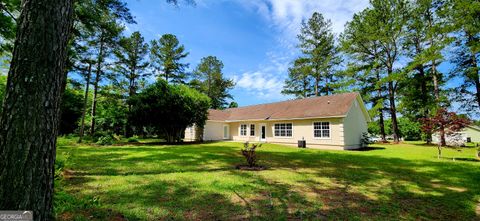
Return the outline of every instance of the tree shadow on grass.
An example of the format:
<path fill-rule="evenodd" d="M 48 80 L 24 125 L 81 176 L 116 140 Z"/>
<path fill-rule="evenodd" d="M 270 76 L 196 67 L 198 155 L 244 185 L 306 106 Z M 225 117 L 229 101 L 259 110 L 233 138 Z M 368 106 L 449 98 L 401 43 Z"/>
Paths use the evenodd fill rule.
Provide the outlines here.
<path fill-rule="evenodd" d="M 392 220 L 401 219 L 449 220 L 474 220 L 479 219 L 474 210 L 480 197 L 480 168 L 470 163 L 453 163 L 369 156 L 356 152 L 300 151 L 290 149 L 285 152 L 267 148 L 257 153 L 261 162 L 272 170 L 258 172 L 234 170 L 233 166 L 243 161 L 239 153 L 239 146 L 208 145 L 199 147 L 181 146 L 156 148 L 150 147 L 119 148 L 113 147 L 94 151 L 86 150 L 77 150 L 74 155 L 76 167 L 80 169 L 79 177 L 88 177 L 107 178 L 114 176 L 129 176 L 134 189 L 114 188 L 99 189 L 97 193 L 104 202 L 103 207 L 112 208 L 125 214 L 130 220 L 141 219 L 230 220 L 240 220 L 251 219 L 257 220 L 273 219 L 288 220 L 355 219 Z M 83 189 L 93 180 L 85 179 L 73 184 L 81 195 Z M 216 178 L 217 174 L 227 177 Z"/>
<path fill-rule="evenodd" d="M 442 157 L 440 158 L 445 159 L 453 161 L 462 161 L 467 162 L 480 163 L 480 159 L 471 158 L 459 157 Z"/>
<path fill-rule="evenodd" d="M 356 149 L 346 150 L 349 151 L 368 151 L 379 150 L 383 150 L 387 148 L 381 147 L 365 147 L 363 148 Z"/>

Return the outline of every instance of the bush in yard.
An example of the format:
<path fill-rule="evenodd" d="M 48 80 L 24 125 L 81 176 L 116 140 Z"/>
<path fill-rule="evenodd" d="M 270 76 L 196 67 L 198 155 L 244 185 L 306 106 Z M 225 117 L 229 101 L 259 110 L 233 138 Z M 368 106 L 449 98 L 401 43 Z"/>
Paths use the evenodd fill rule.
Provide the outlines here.
<path fill-rule="evenodd" d="M 161 78 L 156 83 L 148 87 L 140 93 L 132 97 L 129 101 L 131 108 L 130 118 L 137 128 L 151 127 L 157 135 L 163 136 L 167 142 L 178 142 L 182 140 L 186 128 L 194 124 L 200 127 L 203 127 L 207 118 L 208 110 L 210 106 L 210 99 L 205 95 L 196 90 L 183 85 L 170 85 Z"/>
<path fill-rule="evenodd" d="M 241 151 L 242 154 L 245 158 L 247 162 L 248 167 L 253 168 L 258 166 L 257 163 L 256 147 L 261 147 L 261 144 L 251 144 L 250 146 L 249 142 L 245 142 L 247 143 L 244 143 L 244 147 Z"/>
<path fill-rule="evenodd" d="M 105 135 L 107 136 L 103 136 L 99 137 L 98 142 L 97 140 L 96 144 L 101 145 L 111 145 L 115 142 L 115 138 L 111 135 Z"/>
<path fill-rule="evenodd" d="M 373 143 L 372 142 L 370 138 L 370 135 L 368 133 L 364 132 L 363 134 L 362 132 L 361 142 L 362 148 L 367 148 L 369 144 Z"/>
<path fill-rule="evenodd" d="M 134 137 L 129 137 L 127 140 L 127 142 L 131 143 L 135 143 L 139 142 L 138 136 L 132 136 Z"/>

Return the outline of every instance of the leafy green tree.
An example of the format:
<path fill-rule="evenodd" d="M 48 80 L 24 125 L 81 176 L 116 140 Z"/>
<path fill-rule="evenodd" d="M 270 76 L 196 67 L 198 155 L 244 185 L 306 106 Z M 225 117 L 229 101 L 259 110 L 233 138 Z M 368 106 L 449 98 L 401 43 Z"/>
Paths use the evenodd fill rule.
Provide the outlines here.
<path fill-rule="evenodd" d="M 407 21 L 407 31 L 405 37 L 404 46 L 407 50 L 407 56 L 411 58 L 411 61 L 405 68 L 408 77 L 399 84 L 401 89 L 399 92 L 402 96 L 400 107 L 403 113 L 411 119 L 417 121 L 422 118 L 427 118 L 432 111 L 448 104 L 445 94 L 441 89 L 443 82 L 443 75 L 437 68 L 443 60 L 442 51 L 451 40 L 448 36 L 450 32 L 451 28 L 444 16 L 446 12 L 446 1 L 440 0 L 417 0 L 411 2 L 409 9 L 409 18 Z M 432 136 L 427 134 L 427 142 L 430 142 Z"/>
<path fill-rule="evenodd" d="M 315 90 L 312 83 L 312 76 L 310 75 L 312 68 L 310 62 L 309 64 L 309 59 L 301 57 L 294 60 L 293 67 L 288 68 L 288 77 L 285 81 L 285 84 L 282 91 L 282 94 L 293 95 L 298 98 L 305 98 L 314 95 Z"/>
<path fill-rule="evenodd" d="M 363 23 L 363 25 L 353 26 L 350 28 L 355 28 L 362 27 L 369 32 L 363 32 L 363 38 L 373 40 L 374 47 L 371 45 L 370 51 L 373 49 L 377 50 L 376 53 L 370 53 L 369 56 L 374 56 L 375 62 L 378 62 L 379 67 L 387 73 L 379 81 L 386 83 L 388 92 L 389 109 L 392 122 L 392 131 L 395 143 L 399 141 L 399 134 L 396 103 L 396 95 L 398 82 L 402 80 L 405 73 L 401 70 L 396 70 L 395 65 L 399 60 L 402 54 L 402 46 L 407 18 L 407 2 L 403 0 L 371 0 L 371 8 L 366 9 L 359 14 L 360 16 L 354 16 L 354 21 L 357 17 L 357 23 Z M 361 44 L 350 44 L 354 51 L 356 47 L 362 48 L 366 46 Z M 352 31 L 351 33 L 361 34 L 360 32 Z"/>
<path fill-rule="evenodd" d="M 406 140 L 412 140 L 414 141 L 421 140 L 422 136 L 421 123 L 418 121 L 411 121 L 409 118 L 405 117 L 400 117 L 399 120 L 399 129 L 401 137 L 402 137 Z"/>
<path fill-rule="evenodd" d="M 372 107 L 369 111 L 372 116 L 378 116 L 378 133 L 381 137 L 383 142 L 386 142 L 386 135 L 384 119 L 386 93 L 385 70 L 382 66 L 380 59 L 382 46 L 380 41 L 376 37 L 377 28 L 375 19 L 372 19 L 373 13 L 371 9 L 354 14 L 353 20 L 346 24 L 345 29 L 340 38 L 341 50 L 346 54 L 349 59 L 345 72 L 346 80 L 345 82 L 350 84 L 353 88 L 357 88 L 360 92 L 365 102 L 371 103 Z"/>
<path fill-rule="evenodd" d="M 302 52 L 304 58 L 308 61 L 309 67 L 311 67 L 310 74 L 314 81 L 314 92 L 315 96 L 319 96 L 323 93 L 327 95 L 332 93 L 335 89 L 332 82 L 336 81 L 333 71 L 334 66 L 339 63 L 339 58 L 334 43 L 334 36 L 331 27 L 331 22 L 329 19 L 325 19 L 321 13 L 314 12 L 308 22 L 302 21 L 301 33 L 297 36 L 300 42 L 299 46 Z M 324 84 L 320 85 L 323 80 Z"/>
<path fill-rule="evenodd" d="M 161 79 L 155 83 L 133 97 L 128 101 L 132 105 L 132 109 L 130 116 L 139 128 L 150 127 L 154 129 L 155 133 L 162 136 L 169 142 L 180 142 L 183 138 L 184 132 L 187 127 L 194 124 L 199 127 L 203 127 L 207 118 L 208 110 L 210 106 L 210 100 L 207 96 L 196 90 L 183 85 L 169 85 L 165 80 Z"/>
<path fill-rule="evenodd" d="M 97 120 L 97 131 L 94 135 L 95 139 L 106 134 L 123 134 L 126 130 L 127 123 L 128 117 L 128 107 L 125 101 L 124 91 L 125 91 L 123 87 L 118 87 L 112 84 L 104 86 L 100 92 L 99 100 L 98 104 L 96 120 Z"/>
<path fill-rule="evenodd" d="M 82 113 L 83 101 L 83 94 L 82 90 L 81 85 L 77 82 L 70 80 L 63 94 L 61 108 L 61 114 L 60 121 L 59 134 L 63 135 L 72 133 L 76 130 L 78 126 L 78 122 L 81 117 Z"/>
<path fill-rule="evenodd" d="M 87 110 L 87 106 L 89 98 L 89 93 L 91 81 L 93 61 L 89 61 L 88 67 L 87 70 L 81 70 L 80 74 L 81 73 L 85 73 L 85 85 L 84 83 L 85 90 L 84 94 L 82 111 L 81 118 L 79 133 L 79 138 L 78 143 L 81 143 L 84 135 L 85 125 L 86 114 Z"/>
<path fill-rule="evenodd" d="M 0 102 L 2 102 L 5 96 L 6 87 L 7 81 L 7 76 L 5 75 L 1 75 L 0 73 Z M 2 108 L 0 105 L 0 113 L 2 112 Z"/>
<path fill-rule="evenodd" d="M 150 63 L 153 68 L 159 73 L 159 77 L 163 77 L 167 82 L 178 83 L 182 84 L 185 83 L 186 76 L 185 69 L 189 65 L 180 61 L 188 56 L 189 52 L 185 52 L 185 47 L 180 44 L 176 36 L 172 34 L 163 34 L 160 39 L 156 40 L 152 40 L 150 44 L 151 49 L 150 58 Z"/>
<path fill-rule="evenodd" d="M 400 117 L 399 119 L 398 117 L 399 127 L 399 137 L 401 137 L 405 139 L 406 140 L 421 140 L 422 136 L 421 124 L 420 121 L 411 121 L 409 118 L 405 117 Z M 378 122 L 373 122 L 369 123 L 368 128 L 369 133 L 377 135 L 380 134 L 380 130 Z M 392 134 L 392 129 L 391 125 L 392 123 L 391 119 L 388 119 L 384 122 L 386 127 L 385 130 L 386 134 Z"/>
<path fill-rule="evenodd" d="M 20 0 L 3 0 L 0 3 L 0 57 L 6 54 L 6 53 L 10 53 L 13 49 L 13 42 L 15 38 L 17 18 L 20 10 Z"/>
<path fill-rule="evenodd" d="M 457 100 L 461 102 L 467 111 L 478 113 L 480 109 L 480 66 L 479 62 L 480 52 L 480 1 L 464 0 L 451 0 L 451 7 L 446 14 L 450 18 L 450 22 L 454 24 L 455 32 L 455 51 L 452 61 L 456 66 L 452 73 L 453 76 L 458 76 L 464 79 L 464 82 L 456 90 L 458 96 L 456 96 Z"/>
<path fill-rule="evenodd" d="M 124 3 L 118 0 L 113 1 L 106 1 L 110 4 L 98 5 L 98 13 L 97 15 L 99 19 L 95 22 L 93 27 L 94 31 L 94 34 L 88 42 L 90 46 L 98 48 L 96 56 L 95 73 L 95 77 L 93 81 L 93 98 L 91 112 L 91 117 L 90 134 L 95 135 L 96 113 L 98 98 L 97 99 L 100 83 L 104 77 L 104 73 L 105 59 L 111 55 L 113 51 L 113 49 L 117 47 L 121 34 L 124 28 L 121 22 L 125 21 L 133 23 L 128 9 Z"/>
<path fill-rule="evenodd" d="M 211 108 L 216 109 L 224 109 L 228 104 L 226 100 L 232 98 L 228 91 L 233 88 L 235 84 L 234 84 L 233 80 L 224 78 L 222 71 L 224 64 L 214 56 L 209 56 L 201 59 L 201 61 L 194 71 L 194 80 L 191 81 L 190 84 L 199 91 L 205 94 L 210 98 L 211 102 Z"/>
<path fill-rule="evenodd" d="M 238 108 L 238 103 L 234 101 L 230 102 L 228 109 L 229 108 Z"/>
<path fill-rule="evenodd" d="M 139 80 L 142 79 L 148 75 L 145 70 L 149 63 L 145 60 L 148 53 L 148 44 L 144 43 L 144 39 L 139 32 L 133 32 L 130 37 L 124 37 L 120 39 L 119 45 L 114 52 L 117 59 L 115 68 L 115 72 L 120 74 L 123 78 L 127 80 L 128 84 L 128 96 L 132 96 L 136 94 L 138 87 Z"/>
<path fill-rule="evenodd" d="M 97 98 L 99 87 L 99 83 L 105 78 L 103 71 L 105 65 L 104 61 L 106 57 L 110 56 L 113 48 L 115 47 L 122 29 L 120 22 L 131 23 L 135 23 L 125 3 L 121 0 L 98 1 L 84 0 L 77 0 L 75 6 L 75 17 L 73 34 L 69 47 L 69 58 L 67 61 L 67 68 L 69 72 L 79 73 L 85 80 L 85 86 L 84 105 L 79 134 L 79 142 L 81 142 L 84 134 L 85 123 L 87 107 L 87 102 L 89 97 L 90 85 L 93 84 L 94 93 L 92 107 L 92 115 L 89 119 L 95 119 Z M 91 134 L 95 128 L 95 121 L 93 120 L 91 126 Z"/>

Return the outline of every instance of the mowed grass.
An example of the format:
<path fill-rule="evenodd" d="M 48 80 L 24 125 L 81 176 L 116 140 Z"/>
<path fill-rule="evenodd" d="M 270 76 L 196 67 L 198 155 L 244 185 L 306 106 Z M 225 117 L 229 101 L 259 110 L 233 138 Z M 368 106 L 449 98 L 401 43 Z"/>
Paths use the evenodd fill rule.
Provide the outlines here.
<path fill-rule="evenodd" d="M 373 145 L 375 149 L 368 151 L 333 151 L 302 149 L 265 143 L 258 151 L 259 163 L 269 168 L 263 171 L 242 171 L 235 169 L 235 165 L 245 163 L 240 153 L 241 143 L 221 142 L 202 144 L 169 145 L 91 146 L 82 146 L 61 138 L 56 157 L 65 164 L 64 178 L 57 183 L 56 203 L 57 207 L 57 219 L 66 220 L 320 220 L 480 220 L 480 161 L 475 160 L 473 148 L 460 150 L 444 149 L 444 158 L 436 159 L 437 148 L 416 143 L 393 145 Z M 67 205 L 69 200 L 82 205 Z"/>

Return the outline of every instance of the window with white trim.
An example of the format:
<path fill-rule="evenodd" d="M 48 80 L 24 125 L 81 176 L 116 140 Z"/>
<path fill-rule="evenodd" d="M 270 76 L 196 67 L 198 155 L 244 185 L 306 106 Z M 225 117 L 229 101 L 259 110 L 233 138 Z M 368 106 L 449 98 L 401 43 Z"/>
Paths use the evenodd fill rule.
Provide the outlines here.
<path fill-rule="evenodd" d="M 250 124 L 250 136 L 255 136 L 255 124 Z"/>
<path fill-rule="evenodd" d="M 240 127 L 240 136 L 246 136 L 247 134 L 247 125 L 245 124 L 241 124 Z"/>
<path fill-rule="evenodd" d="M 274 124 L 274 136 L 277 137 L 292 137 L 292 123 L 281 123 L 277 124 Z"/>
<path fill-rule="evenodd" d="M 330 138 L 330 127 L 329 122 L 315 122 L 313 123 L 314 129 L 314 137 L 317 138 Z"/>

